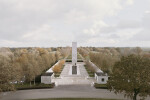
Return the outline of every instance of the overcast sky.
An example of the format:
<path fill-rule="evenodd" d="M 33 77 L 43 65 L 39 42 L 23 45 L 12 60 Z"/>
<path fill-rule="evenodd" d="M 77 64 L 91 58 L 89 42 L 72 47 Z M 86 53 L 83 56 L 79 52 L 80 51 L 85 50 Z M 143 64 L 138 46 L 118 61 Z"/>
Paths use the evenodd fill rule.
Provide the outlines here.
<path fill-rule="evenodd" d="M 77 41 L 79 46 L 86 46 L 107 47 L 128 47 L 126 46 L 134 47 L 138 46 L 143 47 L 150 47 L 150 0 L 0 0 L 0 47 L 48 47 L 67 46 L 71 46 L 71 41 Z"/>

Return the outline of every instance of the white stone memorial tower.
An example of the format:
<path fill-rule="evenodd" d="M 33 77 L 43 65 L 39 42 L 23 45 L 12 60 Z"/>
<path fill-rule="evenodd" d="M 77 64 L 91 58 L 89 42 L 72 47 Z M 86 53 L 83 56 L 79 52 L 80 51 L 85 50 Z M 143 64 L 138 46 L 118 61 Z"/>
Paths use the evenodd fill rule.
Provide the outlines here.
<path fill-rule="evenodd" d="M 77 42 L 72 42 L 72 74 L 77 74 Z"/>
<path fill-rule="evenodd" d="M 74 67 L 77 63 L 77 43 L 76 42 L 72 42 L 72 64 Z"/>

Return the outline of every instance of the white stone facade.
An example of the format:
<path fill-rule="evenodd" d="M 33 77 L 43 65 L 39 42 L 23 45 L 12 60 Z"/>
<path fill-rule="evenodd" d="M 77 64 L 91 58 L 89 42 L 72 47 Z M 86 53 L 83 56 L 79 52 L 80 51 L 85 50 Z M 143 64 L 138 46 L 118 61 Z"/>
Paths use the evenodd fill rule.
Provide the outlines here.
<path fill-rule="evenodd" d="M 90 61 L 89 61 L 91 65 L 95 70 L 96 71 L 95 75 L 96 83 L 101 84 L 106 84 L 108 80 L 108 76 L 109 77 L 106 73 L 105 75 L 104 72 L 100 69 L 93 63 Z"/>
<path fill-rule="evenodd" d="M 41 76 L 41 83 L 47 84 L 51 84 L 51 76 Z"/>
<path fill-rule="evenodd" d="M 74 67 L 77 63 L 77 42 L 72 42 L 72 64 Z"/>
<path fill-rule="evenodd" d="M 108 80 L 108 76 L 106 75 L 104 75 L 100 76 L 95 73 L 95 78 L 98 84 L 106 84 Z"/>
<path fill-rule="evenodd" d="M 52 73 L 44 73 L 41 77 L 41 83 L 47 84 L 51 84 L 52 82 L 52 77 L 55 75 Z"/>

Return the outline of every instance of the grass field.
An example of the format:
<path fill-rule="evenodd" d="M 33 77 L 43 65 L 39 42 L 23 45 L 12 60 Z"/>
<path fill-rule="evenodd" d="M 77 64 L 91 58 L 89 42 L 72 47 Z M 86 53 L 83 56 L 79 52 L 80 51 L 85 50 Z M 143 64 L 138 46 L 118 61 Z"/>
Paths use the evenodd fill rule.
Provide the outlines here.
<path fill-rule="evenodd" d="M 82 59 L 81 55 L 78 53 L 77 54 L 77 59 Z M 72 55 L 70 55 L 66 58 L 68 59 L 72 59 Z"/>
<path fill-rule="evenodd" d="M 91 72 L 86 65 L 84 66 L 86 70 L 90 77 L 94 77 L 94 72 Z"/>
<path fill-rule="evenodd" d="M 118 100 L 116 99 L 108 99 L 96 98 L 51 98 L 49 99 L 29 99 L 32 100 Z"/>
<path fill-rule="evenodd" d="M 94 86 L 95 88 L 100 89 L 108 89 L 107 85 L 105 84 L 99 84 L 95 83 Z"/>

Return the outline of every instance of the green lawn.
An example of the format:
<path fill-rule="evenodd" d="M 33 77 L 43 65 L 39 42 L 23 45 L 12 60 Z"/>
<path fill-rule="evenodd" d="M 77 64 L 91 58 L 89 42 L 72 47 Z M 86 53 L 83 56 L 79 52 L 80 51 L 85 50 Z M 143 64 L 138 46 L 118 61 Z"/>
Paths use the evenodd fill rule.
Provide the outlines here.
<path fill-rule="evenodd" d="M 95 83 L 94 86 L 95 88 L 100 89 L 108 89 L 107 85 L 105 84 L 99 84 Z"/>
<path fill-rule="evenodd" d="M 78 53 L 77 54 L 77 59 L 82 59 L 81 55 Z M 66 58 L 68 59 L 72 59 L 72 55 L 70 55 Z"/>
<path fill-rule="evenodd" d="M 94 77 L 94 75 L 95 77 L 94 72 L 92 72 L 88 69 L 86 65 L 84 66 L 86 70 L 90 77 Z"/>
<path fill-rule="evenodd" d="M 50 98 L 48 99 L 30 99 L 33 100 L 118 100 L 116 99 L 108 99 L 96 98 Z"/>

